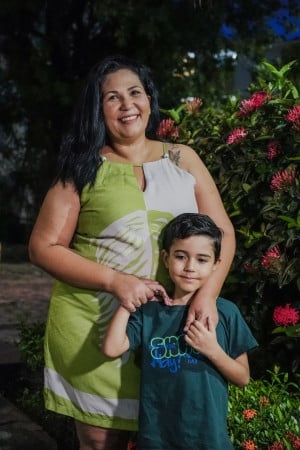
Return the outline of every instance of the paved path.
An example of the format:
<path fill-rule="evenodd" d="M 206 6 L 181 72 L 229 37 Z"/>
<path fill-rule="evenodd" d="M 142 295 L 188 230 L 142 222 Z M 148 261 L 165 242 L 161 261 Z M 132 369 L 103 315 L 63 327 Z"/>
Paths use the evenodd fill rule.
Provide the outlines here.
<path fill-rule="evenodd" d="M 28 323 L 45 320 L 47 316 L 50 292 L 53 281 L 51 277 L 28 263 L 8 264 L 0 263 L 0 369 L 2 376 L 8 368 L 14 373 L 20 362 L 20 356 L 16 345 L 19 339 L 18 326 L 22 320 Z M 57 444 L 41 427 L 31 421 L 26 415 L 0 394 L 0 450 L 57 450 Z"/>
<path fill-rule="evenodd" d="M 53 279 L 46 273 L 29 263 L 11 264 L 0 263 L 0 342 L 11 343 L 15 343 L 18 338 L 18 326 L 21 321 L 30 323 L 46 319 L 49 305 L 49 300 Z"/>

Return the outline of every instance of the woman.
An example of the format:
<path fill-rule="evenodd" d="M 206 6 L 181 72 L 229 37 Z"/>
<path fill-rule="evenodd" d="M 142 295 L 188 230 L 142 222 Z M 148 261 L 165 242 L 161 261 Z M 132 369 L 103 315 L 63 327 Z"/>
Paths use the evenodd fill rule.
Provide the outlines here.
<path fill-rule="evenodd" d="M 197 317 L 204 321 L 211 315 L 217 322 L 216 299 L 232 262 L 235 246 L 234 232 L 213 179 L 196 153 L 189 146 L 163 143 L 155 138 L 159 120 L 158 96 L 148 68 L 121 56 L 107 58 L 91 70 L 75 111 L 72 123 L 61 149 L 55 181 L 46 195 L 29 242 L 30 259 L 57 279 L 51 297 L 45 342 L 45 408 L 74 417 L 81 450 L 125 450 L 130 432 L 137 429 L 139 374 L 132 355 L 128 353 L 116 360 L 108 360 L 99 350 L 106 327 L 119 303 L 123 304 L 130 312 L 154 297 L 157 288 L 163 292 L 157 281 L 166 284 L 166 274 L 159 263 L 158 237 L 162 228 L 169 220 L 183 212 L 199 212 L 209 215 L 224 231 L 221 268 L 211 276 L 190 307 L 187 326 Z"/>

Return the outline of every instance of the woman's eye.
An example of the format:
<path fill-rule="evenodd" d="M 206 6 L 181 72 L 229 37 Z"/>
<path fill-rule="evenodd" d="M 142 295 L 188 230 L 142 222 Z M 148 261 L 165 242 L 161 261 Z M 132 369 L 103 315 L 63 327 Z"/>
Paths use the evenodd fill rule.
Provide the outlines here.
<path fill-rule="evenodd" d="M 138 90 L 133 90 L 132 92 L 131 90 L 131 95 L 134 96 L 140 95 L 141 92 Z"/>

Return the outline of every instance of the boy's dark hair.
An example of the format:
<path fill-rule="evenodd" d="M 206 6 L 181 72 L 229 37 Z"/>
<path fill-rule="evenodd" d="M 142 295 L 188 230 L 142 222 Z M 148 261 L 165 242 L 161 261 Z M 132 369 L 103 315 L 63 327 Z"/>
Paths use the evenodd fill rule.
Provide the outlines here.
<path fill-rule="evenodd" d="M 183 213 L 171 220 L 166 226 L 163 232 L 162 243 L 162 248 L 169 253 L 172 244 L 177 240 L 186 238 L 197 235 L 204 235 L 210 237 L 214 247 L 215 261 L 219 260 L 221 249 L 222 231 L 209 216 L 197 213 Z"/>
<path fill-rule="evenodd" d="M 119 70 L 124 69 L 130 70 L 138 76 L 145 90 L 146 94 L 150 96 L 150 105 L 151 111 L 147 127 L 145 133 L 147 138 L 151 139 L 158 140 L 156 133 L 160 122 L 160 116 L 158 100 L 158 92 L 152 78 L 151 70 L 145 65 L 122 55 L 112 55 L 104 59 L 90 70 L 74 110 L 70 127 L 63 139 L 59 155 L 56 173 L 53 184 L 60 180 L 64 183 L 70 181 L 74 184 L 76 191 L 80 194 L 84 186 L 94 184 L 98 169 L 101 164 L 100 154 L 99 153 L 104 146 L 109 143 L 109 138 L 107 134 L 103 116 L 101 87 L 107 76 Z"/>

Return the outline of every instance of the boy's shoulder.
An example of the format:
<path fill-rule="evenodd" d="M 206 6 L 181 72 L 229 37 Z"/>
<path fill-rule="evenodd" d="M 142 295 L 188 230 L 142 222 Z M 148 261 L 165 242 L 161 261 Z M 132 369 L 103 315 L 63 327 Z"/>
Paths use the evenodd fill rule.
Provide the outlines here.
<path fill-rule="evenodd" d="M 223 313 L 226 314 L 235 314 L 240 313 L 238 306 L 232 301 L 221 297 L 218 297 L 217 299 L 217 303 L 216 303 L 218 311 Z"/>

